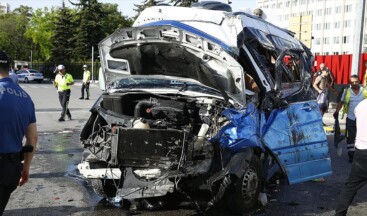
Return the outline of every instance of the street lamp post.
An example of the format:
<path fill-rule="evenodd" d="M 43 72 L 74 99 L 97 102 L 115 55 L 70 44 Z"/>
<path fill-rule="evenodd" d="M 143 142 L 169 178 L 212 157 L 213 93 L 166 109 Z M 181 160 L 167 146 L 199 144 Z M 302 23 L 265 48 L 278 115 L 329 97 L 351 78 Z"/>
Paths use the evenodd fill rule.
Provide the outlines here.
<path fill-rule="evenodd" d="M 359 75 L 360 73 L 360 57 L 362 50 L 363 29 L 364 25 L 363 26 L 364 21 L 365 11 L 365 4 L 366 4 L 365 0 L 358 0 L 356 5 L 357 5 L 356 17 L 355 34 L 354 32 L 355 37 L 355 41 L 353 50 L 352 65 L 352 69 L 351 74 L 354 75 Z"/>
<path fill-rule="evenodd" d="M 30 52 L 30 58 L 29 56 L 30 60 L 30 67 L 28 68 L 33 68 L 33 43 L 31 43 Z"/>
<path fill-rule="evenodd" d="M 92 44 L 92 81 L 94 84 L 94 47 Z"/>
<path fill-rule="evenodd" d="M 33 68 L 33 51 L 31 47 L 30 60 L 30 64 L 31 62 L 30 67 L 31 68 Z"/>

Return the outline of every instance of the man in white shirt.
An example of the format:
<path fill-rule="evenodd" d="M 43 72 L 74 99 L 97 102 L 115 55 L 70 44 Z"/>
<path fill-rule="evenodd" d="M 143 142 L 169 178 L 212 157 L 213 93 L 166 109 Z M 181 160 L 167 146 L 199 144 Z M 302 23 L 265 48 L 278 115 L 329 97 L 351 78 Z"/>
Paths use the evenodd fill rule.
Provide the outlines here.
<path fill-rule="evenodd" d="M 367 182 L 367 133 L 363 129 L 367 128 L 367 99 L 365 99 L 357 105 L 354 111 L 356 118 L 356 122 L 357 130 L 355 146 L 355 152 L 351 170 L 349 177 L 344 186 L 339 197 L 336 207 L 335 216 L 346 215 L 349 206 L 353 200 L 358 190 L 364 186 Z"/>
<path fill-rule="evenodd" d="M 86 90 L 86 95 L 87 93 L 85 100 L 89 100 L 90 93 L 89 90 L 90 80 L 91 74 L 89 70 L 88 69 L 87 65 L 83 65 L 83 71 L 84 69 L 83 76 L 83 81 L 81 91 L 81 97 L 78 99 L 84 99 L 84 90 Z"/>

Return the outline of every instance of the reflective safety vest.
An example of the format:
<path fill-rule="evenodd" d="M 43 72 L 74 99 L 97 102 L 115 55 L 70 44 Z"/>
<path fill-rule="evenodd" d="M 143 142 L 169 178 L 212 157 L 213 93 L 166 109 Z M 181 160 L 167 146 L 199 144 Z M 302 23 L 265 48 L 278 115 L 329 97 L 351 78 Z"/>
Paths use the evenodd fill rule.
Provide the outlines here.
<path fill-rule="evenodd" d="M 343 108 L 342 119 L 344 118 L 344 114 L 348 112 L 350 99 L 351 95 L 351 89 L 349 88 L 345 89 L 344 88 L 344 93 L 345 97 L 343 105 Z M 362 88 L 362 90 L 363 98 L 366 99 L 367 97 L 367 90 L 366 88 Z"/>
<path fill-rule="evenodd" d="M 89 70 L 85 70 L 87 71 L 84 71 L 83 76 L 83 82 L 87 83 L 88 81 L 89 83 L 91 74 Z"/>
<path fill-rule="evenodd" d="M 56 75 L 54 85 L 57 86 L 59 92 L 61 92 L 70 89 L 70 86 L 66 84 L 74 82 L 72 75 L 65 73 L 64 76 L 60 73 Z"/>

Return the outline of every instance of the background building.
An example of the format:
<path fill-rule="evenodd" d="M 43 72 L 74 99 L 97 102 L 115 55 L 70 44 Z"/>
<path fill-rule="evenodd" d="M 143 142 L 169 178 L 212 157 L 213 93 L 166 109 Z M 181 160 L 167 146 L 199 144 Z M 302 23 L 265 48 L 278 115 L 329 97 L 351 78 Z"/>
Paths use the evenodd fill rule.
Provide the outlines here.
<path fill-rule="evenodd" d="M 5 13 L 9 13 L 10 11 L 10 5 L 5 2 L 1 2 L 0 0 L 0 14 Z"/>
<path fill-rule="evenodd" d="M 303 41 L 307 46 L 311 47 L 312 52 L 317 55 L 327 55 L 348 54 L 352 54 L 355 41 L 354 34 L 354 29 L 356 18 L 357 5 L 358 1 L 354 0 L 257 0 L 256 6 L 264 10 L 265 14 L 268 12 L 269 21 L 275 20 L 276 24 L 288 29 L 296 33 L 296 37 Z M 364 35 L 362 51 L 367 52 L 366 20 L 364 20 Z"/>

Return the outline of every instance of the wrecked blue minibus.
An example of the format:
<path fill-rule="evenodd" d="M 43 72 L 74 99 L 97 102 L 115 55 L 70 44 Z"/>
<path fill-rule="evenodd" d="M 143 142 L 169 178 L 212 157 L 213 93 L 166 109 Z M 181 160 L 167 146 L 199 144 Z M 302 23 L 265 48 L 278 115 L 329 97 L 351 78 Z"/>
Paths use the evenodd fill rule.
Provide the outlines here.
<path fill-rule="evenodd" d="M 295 38 L 292 32 L 279 28 L 257 16 L 242 12 L 232 12 L 228 10 L 215 10 L 202 4 L 190 8 L 167 6 L 157 6 L 145 9 L 130 28 L 119 29 L 99 43 L 101 67 L 99 80 L 104 91 L 91 110 L 91 116 L 81 132 L 81 140 L 85 149 L 83 160 L 77 167 L 85 178 L 91 179 L 94 190 L 105 197 L 118 197 L 131 203 L 132 208 L 139 206 L 153 210 L 162 208 L 173 200 L 166 197 L 180 196 L 195 204 L 199 211 L 206 211 L 220 202 L 226 203 L 230 210 L 239 213 L 249 212 L 258 204 L 260 195 L 264 192 L 267 183 L 279 178 L 292 184 L 331 175 L 331 163 L 327 139 L 323 129 L 321 115 L 311 87 L 311 67 L 313 58 L 308 48 Z"/>

